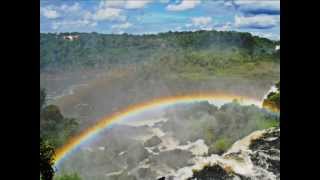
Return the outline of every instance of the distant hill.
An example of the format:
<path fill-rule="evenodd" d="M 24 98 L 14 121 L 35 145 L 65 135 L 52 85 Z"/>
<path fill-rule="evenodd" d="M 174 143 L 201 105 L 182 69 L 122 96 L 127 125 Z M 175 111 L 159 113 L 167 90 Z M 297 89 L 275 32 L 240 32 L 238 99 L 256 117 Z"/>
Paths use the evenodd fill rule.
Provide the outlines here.
<path fill-rule="evenodd" d="M 40 33 L 40 59 L 41 71 L 56 69 L 66 69 L 82 67 L 101 67 L 109 65 L 130 64 L 140 63 L 163 64 L 169 65 L 171 70 L 184 71 L 192 66 L 192 71 L 198 68 L 203 68 L 208 71 L 216 70 L 241 63 L 264 62 L 273 62 L 278 63 L 280 52 L 275 50 L 275 46 L 281 43 L 278 41 L 274 41 L 264 38 L 253 36 L 249 33 L 245 33 L 229 31 L 198 31 L 194 32 L 172 32 L 162 33 L 155 35 L 133 35 L 125 34 L 119 35 L 91 33 L 62 33 L 58 34 L 52 33 Z"/>

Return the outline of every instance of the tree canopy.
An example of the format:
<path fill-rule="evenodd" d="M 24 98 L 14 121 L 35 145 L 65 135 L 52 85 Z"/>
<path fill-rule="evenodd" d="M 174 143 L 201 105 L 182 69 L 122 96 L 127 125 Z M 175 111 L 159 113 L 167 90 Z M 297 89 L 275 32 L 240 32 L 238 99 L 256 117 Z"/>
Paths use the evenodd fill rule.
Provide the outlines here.
<path fill-rule="evenodd" d="M 54 150 L 53 146 L 50 145 L 48 141 L 45 140 L 40 137 L 40 178 L 43 180 L 52 180 L 54 175 L 53 163 Z"/>
<path fill-rule="evenodd" d="M 275 61 L 279 58 L 278 52 L 274 48 L 279 42 L 251 35 L 250 33 L 246 33 L 230 31 L 213 31 L 179 32 L 160 33 L 156 35 L 134 35 L 124 34 L 120 35 L 110 34 L 86 33 L 62 33 L 58 34 L 52 33 L 40 33 L 40 58 L 41 70 L 51 69 L 79 67 L 91 67 L 104 66 L 112 64 L 127 64 L 141 62 L 148 62 L 165 58 L 169 56 L 169 59 L 180 59 L 188 52 L 193 52 L 193 56 L 201 56 L 196 52 L 206 51 L 213 52 L 208 56 L 211 57 L 223 49 L 226 59 L 237 59 L 242 58 L 254 60 L 262 60 Z M 62 38 L 67 35 L 78 35 L 79 39 L 71 41 Z M 220 56 L 213 56 L 216 58 L 222 57 Z M 166 57 L 163 56 L 165 53 Z"/>
<path fill-rule="evenodd" d="M 78 125 L 78 123 L 76 119 L 72 118 L 67 118 L 63 116 L 58 106 L 54 105 L 45 105 L 46 94 L 44 89 L 40 89 L 40 110 L 41 108 L 40 115 L 40 136 L 45 139 L 49 141 L 56 148 L 60 146 L 71 136 L 76 132 Z"/>
<path fill-rule="evenodd" d="M 40 178 L 43 180 L 52 180 L 55 173 L 53 167 L 54 161 L 53 156 L 54 158 L 54 149 L 63 144 L 76 130 L 78 125 L 76 120 L 72 118 L 65 118 L 62 114 L 57 106 L 53 105 L 46 105 L 46 92 L 44 88 L 40 88 Z M 68 178 L 71 180 L 77 180 L 76 176 L 71 175 L 62 180 L 67 180 Z"/>

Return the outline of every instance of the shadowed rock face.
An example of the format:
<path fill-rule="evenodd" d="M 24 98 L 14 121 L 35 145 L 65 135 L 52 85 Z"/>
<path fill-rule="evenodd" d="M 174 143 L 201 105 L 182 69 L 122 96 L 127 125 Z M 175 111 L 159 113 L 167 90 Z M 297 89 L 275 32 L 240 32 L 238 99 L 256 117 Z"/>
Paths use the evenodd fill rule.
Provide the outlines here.
<path fill-rule="evenodd" d="M 156 136 L 153 136 L 153 137 L 147 140 L 144 144 L 145 147 L 150 147 L 155 146 L 161 143 L 162 142 L 160 138 Z"/>
<path fill-rule="evenodd" d="M 227 173 L 223 168 L 218 165 L 214 165 L 216 166 L 207 166 L 199 172 L 195 172 L 193 177 L 188 179 L 189 180 L 224 180 L 229 180 L 233 179 L 233 175 Z"/>
<path fill-rule="evenodd" d="M 251 160 L 255 166 L 257 166 L 267 170 L 267 171 L 271 172 L 276 175 L 277 179 L 280 179 L 280 131 L 279 129 L 277 130 L 270 130 L 266 133 L 260 138 L 252 141 L 249 148 L 253 151 L 252 155 L 250 156 Z"/>
<path fill-rule="evenodd" d="M 276 180 L 280 179 L 280 128 L 274 129 L 269 129 L 264 132 L 261 136 L 256 139 L 252 139 L 249 145 L 247 155 L 250 159 L 253 166 L 251 174 L 240 174 L 233 169 L 228 167 L 227 164 L 224 164 L 224 161 L 210 165 L 205 166 L 200 170 L 194 171 L 192 177 L 188 178 L 188 180 L 233 180 L 237 179 L 242 180 L 254 180 L 258 179 L 265 180 Z M 235 159 L 239 158 L 241 154 L 241 149 L 240 152 L 228 153 L 223 156 Z"/>

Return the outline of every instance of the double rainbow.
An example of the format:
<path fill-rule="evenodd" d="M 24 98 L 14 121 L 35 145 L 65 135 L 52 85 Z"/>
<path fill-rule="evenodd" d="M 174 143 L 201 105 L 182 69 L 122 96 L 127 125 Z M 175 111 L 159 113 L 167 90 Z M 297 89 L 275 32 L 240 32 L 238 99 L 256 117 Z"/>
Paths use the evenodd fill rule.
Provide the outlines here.
<path fill-rule="evenodd" d="M 64 145 L 56 150 L 55 157 L 55 166 L 59 166 L 59 163 L 69 155 L 83 144 L 93 138 L 101 132 L 111 126 L 117 122 L 120 122 L 125 119 L 129 119 L 133 116 L 148 110 L 174 105 L 202 101 L 206 101 L 213 102 L 217 101 L 224 102 L 230 102 L 234 100 L 239 100 L 240 103 L 249 105 L 253 104 L 261 107 L 263 101 L 252 98 L 230 94 L 216 93 L 203 93 L 199 94 L 180 95 L 163 97 L 154 99 L 150 101 L 137 104 L 131 105 L 124 109 L 113 113 L 104 118 L 100 120 L 94 125 L 85 130 L 76 136 L 72 138 Z"/>

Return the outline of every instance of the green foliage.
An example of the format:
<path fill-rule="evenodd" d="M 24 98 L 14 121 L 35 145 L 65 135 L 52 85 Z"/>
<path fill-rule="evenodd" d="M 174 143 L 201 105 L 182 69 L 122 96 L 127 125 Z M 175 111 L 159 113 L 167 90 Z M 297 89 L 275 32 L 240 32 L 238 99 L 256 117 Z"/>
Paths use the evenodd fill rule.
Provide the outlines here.
<path fill-rule="evenodd" d="M 54 171 L 52 167 L 53 166 L 53 162 L 54 150 L 53 146 L 49 144 L 49 142 L 41 138 L 40 139 L 40 178 L 43 180 L 52 180 L 54 173 Z"/>
<path fill-rule="evenodd" d="M 280 92 L 280 82 L 279 80 L 276 84 L 276 87 L 279 92 Z"/>
<path fill-rule="evenodd" d="M 275 103 L 277 107 L 281 108 L 280 107 L 280 93 L 275 92 L 271 92 L 267 97 L 268 100 Z"/>
<path fill-rule="evenodd" d="M 78 127 L 78 123 L 76 119 L 70 118 L 65 118 L 62 114 L 60 110 L 57 106 L 53 105 L 43 106 L 41 109 L 40 114 L 40 136 L 47 139 L 54 147 L 58 147 L 62 145 L 67 139 L 75 133 Z M 44 99 L 42 102 L 40 99 L 40 103 L 45 104 L 45 94 L 41 93 L 40 94 L 40 98 Z M 41 90 L 42 93 L 45 90 Z"/>
<path fill-rule="evenodd" d="M 267 107 L 271 107 L 270 106 L 273 108 L 277 108 L 275 109 L 280 110 L 280 81 L 275 84 L 275 85 L 278 91 L 279 92 L 272 92 L 268 94 L 266 99 L 264 100 L 263 105 Z"/>
<path fill-rule="evenodd" d="M 186 105 L 182 105 L 176 106 L 173 113 L 167 113 L 167 118 L 170 119 L 163 127 L 165 131 L 173 131 L 176 138 L 182 143 L 187 143 L 187 141 L 195 141 L 202 138 L 209 147 L 209 153 L 222 154 L 236 141 L 246 136 L 255 130 L 259 130 L 277 126 L 279 125 L 279 114 L 266 111 L 253 105 L 247 106 L 241 105 L 241 101 L 234 100 L 232 103 L 223 104 L 219 109 L 214 105 L 202 102 Z M 188 129 L 187 135 L 183 129 Z"/>
<path fill-rule="evenodd" d="M 212 145 L 213 150 L 214 149 L 213 151 L 218 154 L 222 154 L 223 153 L 228 149 L 229 149 L 232 144 L 232 143 L 228 138 L 224 137 L 223 137 L 219 139 Z"/>
<path fill-rule="evenodd" d="M 273 127 L 275 127 L 279 126 L 279 120 L 275 119 L 267 119 L 259 121 L 258 120 L 257 125 L 258 129 L 265 129 Z"/>
<path fill-rule="evenodd" d="M 184 69 L 193 65 L 197 68 L 201 67 L 211 71 L 217 66 L 221 69 L 227 67 L 231 64 L 239 63 L 245 61 L 267 61 L 278 62 L 278 58 L 274 55 L 274 49 L 276 42 L 267 39 L 254 36 L 248 33 L 232 32 L 220 32 L 214 31 L 176 32 L 161 33 L 157 35 L 113 35 L 93 33 L 71 33 L 74 35 L 79 35 L 80 39 L 72 41 L 64 40 L 64 36 L 70 33 L 63 33 L 58 34 L 48 33 L 40 33 L 40 60 L 41 70 L 60 69 L 65 69 L 79 67 L 101 67 L 110 65 L 129 64 L 144 62 L 149 63 L 163 61 L 170 62 L 168 66 L 172 68 Z"/>
<path fill-rule="evenodd" d="M 204 138 L 205 142 L 209 143 L 207 144 L 212 144 L 214 142 L 215 138 L 214 133 L 214 129 L 211 127 L 206 127 L 204 131 Z"/>
<path fill-rule="evenodd" d="M 59 122 L 63 121 L 63 116 L 60 111 L 58 107 L 54 105 L 49 105 L 45 107 L 42 112 L 41 115 L 42 118 L 50 120 L 55 120 L 53 121 Z"/>
<path fill-rule="evenodd" d="M 66 174 L 59 176 L 55 177 L 54 180 L 81 180 L 81 178 L 78 174 L 74 173 L 70 174 Z"/>

